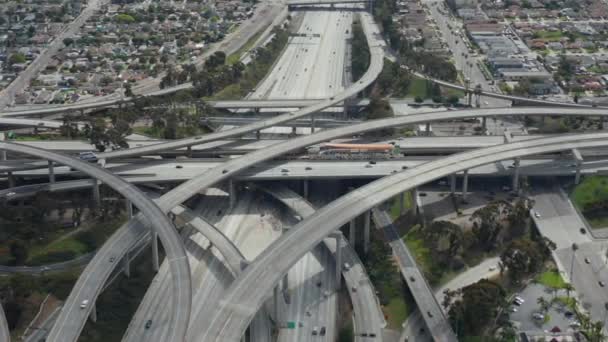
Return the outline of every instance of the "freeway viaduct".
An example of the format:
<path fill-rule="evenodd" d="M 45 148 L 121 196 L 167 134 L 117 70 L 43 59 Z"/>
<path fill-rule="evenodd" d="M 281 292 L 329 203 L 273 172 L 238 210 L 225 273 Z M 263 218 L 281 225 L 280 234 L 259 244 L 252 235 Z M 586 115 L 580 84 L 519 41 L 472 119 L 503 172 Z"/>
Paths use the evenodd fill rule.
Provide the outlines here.
<path fill-rule="evenodd" d="M 17 144 L 0 142 L 0 149 L 34 156 L 72 167 L 104 183 L 125 197 L 142 212 L 138 218 L 158 234 L 167 252 L 167 258 L 172 265 L 173 289 L 175 293 L 175 299 L 173 303 L 173 314 L 171 318 L 172 335 L 169 341 L 180 341 L 185 337 L 191 304 L 191 286 L 189 266 L 185 258 L 185 251 L 178 234 L 170 220 L 147 196 L 134 186 L 122 179 L 110 173 L 91 164 L 66 156 Z M 69 329 L 80 332 L 81 327 L 74 328 L 74 322 L 63 322 L 62 326 L 64 329 L 56 334 L 51 334 L 47 341 L 64 341 L 65 333 L 69 334 Z M 67 301 L 62 310 L 88 312 L 94 309 L 92 304 L 82 310 L 81 304 L 83 300 L 91 300 L 86 297 L 78 300 Z M 105 263 L 109 263 L 109 256 L 104 256 Z"/>
<path fill-rule="evenodd" d="M 355 190 L 324 207 L 286 233 L 255 259 L 235 282 L 229 288 L 221 308 L 215 312 L 213 323 L 208 330 L 204 341 L 239 341 L 244 330 L 261 304 L 264 297 L 280 279 L 282 274 L 304 254 L 337 228 L 366 211 L 407 190 L 436 179 L 477 166 L 501 160 L 515 158 L 520 156 L 558 151 L 562 150 L 606 145 L 607 133 L 560 136 L 507 144 L 454 155 L 432 162 L 386 177 Z M 425 317 L 429 330 L 437 341 L 457 341 L 437 304 L 420 301 L 413 293 L 418 305 Z"/>
<path fill-rule="evenodd" d="M 234 159 L 220 166 L 207 171 L 172 190 L 160 198 L 159 205 L 166 212 L 183 202 L 200 191 L 229 178 L 246 169 L 250 166 L 311 145 L 337 138 L 390 127 L 419 123 L 481 116 L 481 114 L 498 116 L 529 115 L 608 115 L 608 111 L 599 109 L 539 108 L 524 108 L 514 109 L 506 108 L 504 109 L 453 111 L 428 113 L 366 122 L 356 125 L 323 131 L 313 135 L 301 137 L 257 151 L 248 154 L 240 158 Z M 97 282 L 88 281 L 89 274 L 83 274 L 77 284 L 77 289 L 88 289 L 80 293 L 73 292 L 68 299 L 81 295 L 85 298 L 95 298 L 99 290 L 94 288 L 104 281 L 103 274 L 109 274 L 114 266 L 105 264 L 104 260 L 96 260 L 97 256 L 92 263 L 101 267 L 91 268 L 90 272 L 94 272 L 99 277 Z M 131 221 L 129 225 L 122 228 L 112 237 L 108 243 L 119 243 L 125 252 L 140 239 L 145 235 L 145 229 L 137 222 Z M 70 321 L 83 321 L 87 317 L 75 312 L 66 312 L 62 310 L 61 317 L 70 317 Z M 53 329 L 61 329 L 58 324 Z M 209 314 L 213 314 L 212 310 Z"/>

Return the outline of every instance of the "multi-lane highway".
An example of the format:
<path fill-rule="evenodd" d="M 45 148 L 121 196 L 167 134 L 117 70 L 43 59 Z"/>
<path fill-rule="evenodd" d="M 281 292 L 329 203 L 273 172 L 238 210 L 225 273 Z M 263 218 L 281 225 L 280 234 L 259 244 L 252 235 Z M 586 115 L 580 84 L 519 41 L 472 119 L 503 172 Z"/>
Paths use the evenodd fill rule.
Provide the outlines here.
<path fill-rule="evenodd" d="M 171 222 L 157 206 L 143 193 L 134 186 L 107 171 L 85 162 L 67 156 L 16 144 L 0 142 L 0 149 L 34 156 L 72 167 L 106 184 L 132 202 L 141 212 L 138 218 L 159 235 L 167 253 L 167 258 L 172 265 L 171 270 L 173 278 L 172 287 L 175 292 L 175 300 L 173 304 L 170 326 L 173 330 L 167 341 L 178 341 L 183 339 L 187 330 L 187 321 L 190 315 L 191 293 L 189 266 L 185 262 L 185 250 Z M 71 296 L 72 301 L 67 300 L 61 312 L 69 313 L 57 319 L 61 322 L 62 317 L 68 317 L 70 312 L 76 312 L 78 316 L 87 316 L 93 306 L 94 298 L 78 296 L 78 287 L 75 287 L 76 296 Z M 52 329 L 48 341 L 65 341 L 76 340 L 82 327 L 75 322 L 65 321 L 60 325 L 60 329 Z M 91 300 L 92 304 L 82 308 L 81 303 L 85 300 Z M 109 256 L 103 262 L 112 263 Z"/>
<path fill-rule="evenodd" d="M 287 232 L 271 247 L 267 249 L 249 265 L 242 275 L 230 287 L 220 309 L 216 311 L 214 319 L 205 336 L 205 341 L 238 341 L 247 325 L 261 304 L 261 300 L 279 280 L 281 276 L 304 254 L 331 232 L 351 219 L 395 196 L 414 187 L 459 171 L 500 160 L 529 155 L 576 148 L 603 146 L 608 134 L 602 133 L 554 137 L 507 144 L 454 155 L 410 169 L 376 181 L 349 193 L 318 211 L 311 217 Z M 254 283 L 256 288 L 255 292 L 250 291 Z"/>
<path fill-rule="evenodd" d="M 382 336 L 381 332 L 386 323 L 372 284 L 361 261 L 352 247 L 339 231 L 334 234 L 339 234 L 342 251 L 342 261 L 350 265 L 350 269 L 346 269 L 342 268 L 342 274 L 345 280 L 352 302 L 354 313 L 354 324 L 355 330 L 360 334 L 355 334 L 355 341 L 363 341 L 361 333 L 372 333 L 376 334 L 376 341 L 382 341 Z M 267 192 L 280 201 L 302 218 L 307 218 L 314 214 L 315 208 L 306 200 L 286 187 L 278 185 L 257 186 Z M 335 256 L 338 247 L 333 238 L 327 238 L 322 241 L 326 248 Z M 303 329 L 308 334 L 310 329 Z"/>

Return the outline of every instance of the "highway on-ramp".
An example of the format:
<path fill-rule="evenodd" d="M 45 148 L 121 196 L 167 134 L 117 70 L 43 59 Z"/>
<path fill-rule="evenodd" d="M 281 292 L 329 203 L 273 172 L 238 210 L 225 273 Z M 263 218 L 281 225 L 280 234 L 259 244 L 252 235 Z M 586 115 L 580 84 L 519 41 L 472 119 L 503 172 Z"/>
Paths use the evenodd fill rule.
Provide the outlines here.
<path fill-rule="evenodd" d="M 12 143 L 0 142 L 0 149 L 34 156 L 72 167 L 106 184 L 132 202 L 142 213 L 137 217 L 144 225 L 149 227 L 159 235 L 167 253 L 167 258 L 170 262 L 175 298 L 170 325 L 173 329 L 169 341 L 182 341 L 187 331 L 187 322 L 190 314 L 191 296 L 190 274 L 188 265 L 185 259 L 185 251 L 181 241 L 171 222 L 161 210 L 147 196 L 134 186 L 120 178 L 92 164 L 60 154 Z M 93 298 L 79 296 L 81 289 L 78 282 L 72 291 L 73 295 L 67 300 L 57 323 L 46 341 L 76 341 L 85 320 L 70 320 L 70 316 L 86 317 L 94 305 L 89 305 L 84 309 L 79 307 L 83 300 L 90 300 L 94 304 Z M 106 245 L 99 250 L 98 255 L 111 248 Z M 109 263 L 109 255 L 99 262 Z M 85 272 L 83 279 L 89 278 Z"/>
<path fill-rule="evenodd" d="M 568 135 L 512 143 L 458 154 L 383 178 L 351 192 L 321 209 L 286 233 L 252 262 L 238 279 L 232 284 L 225 297 L 219 310 L 215 309 L 215 317 L 205 336 L 204 341 L 239 341 L 247 325 L 261 304 L 261 301 L 283 275 L 300 257 L 333 231 L 353 218 L 395 196 L 414 187 L 459 171 L 500 160 L 535 154 L 539 154 L 576 148 L 604 146 L 608 133 Z M 443 331 L 433 328 L 429 328 L 441 342 L 456 339 L 452 331 Z M 421 307 L 421 311 L 426 312 L 431 308 Z"/>

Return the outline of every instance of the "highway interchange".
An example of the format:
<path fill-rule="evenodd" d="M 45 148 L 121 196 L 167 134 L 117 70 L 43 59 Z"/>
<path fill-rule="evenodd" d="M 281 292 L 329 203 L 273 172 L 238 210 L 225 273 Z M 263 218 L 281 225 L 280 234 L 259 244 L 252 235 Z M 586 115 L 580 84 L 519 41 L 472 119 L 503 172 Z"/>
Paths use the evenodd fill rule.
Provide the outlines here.
<path fill-rule="evenodd" d="M 315 212 L 311 205 L 284 190 L 269 192 L 291 207 L 303 220 L 282 234 L 269 229 L 268 236 L 243 235 L 241 227 L 250 226 L 257 218 L 257 210 L 247 215 L 217 215 L 217 210 L 226 202 L 225 193 L 212 188 L 229 179 L 251 180 L 246 176 L 251 167 L 285 154 L 322 142 L 394 126 L 486 116 L 545 115 L 580 115 L 607 116 L 608 110 L 581 108 L 507 108 L 437 112 L 360 123 L 328 130 L 250 150 L 241 157 L 221 162 L 208 162 L 210 166 L 182 167 L 179 172 L 190 171 L 179 178 L 175 178 L 177 161 L 158 164 L 171 170 L 173 179 L 163 181 L 189 180 L 153 201 L 117 176 L 109 176 L 108 170 L 132 181 L 120 166 L 107 165 L 107 171 L 71 158 L 25 146 L 0 142 L 0 148 L 32 155 L 74 168 L 116 189 L 132 201 L 147 216 L 139 215 L 117 231 L 97 253 L 74 287 L 46 341 L 76 341 L 91 308 L 80 310 L 76 308 L 85 298 L 93 303 L 116 265 L 108 262 L 110 256 L 123 257 L 135 244 L 152 237 L 147 228 L 152 223 L 168 254 L 127 331 L 125 340 L 181 341 L 185 340 L 238 341 L 250 322 L 254 342 L 270 340 L 269 305 L 260 310 L 273 288 L 288 273 L 294 305 L 287 305 L 282 314 L 301 320 L 311 306 L 307 303 L 321 294 L 308 279 L 316 274 L 323 276 L 323 288 L 333 289 L 334 267 L 335 240 L 327 238 L 340 226 L 402 192 L 433 180 L 458 172 L 516 157 L 582 148 L 605 147 L 606 133 L 586 134 L 516 140 L 510 144 L 488 143 L 493 146 L 456 155 L 405 165 L 403 161 L 387 161 L 371 168 L 375 173 L 365 174 L 367 162 L 351 162 L 338 167 L 331 165 L 321 177 L 342 177 L 350 170 L 351 176 L 376 177 L 387 176 L 353 191 Z M 314 11 L 305 13 L 300 29 L 305 36 L 293 38 L 271 74 L 258 87 L 251 97 L 270 99 L 326 99 L 296 111 L 240 127 L 207 135 L 98 154 L 99 158 L 107 160 L 156 154 L 190 146 L 209 148 L 222 146 L 245 134 L 276 126 L 329 108 L 360 92 L 372 82 L 381 70 L 384 44 L 370 15 L 362 12 L 360 17 L 371 51 L 370 68 L 359 81 L 345 86 L 342 71 L 345 63 L 348 33 L 354 14 L 347 11 Z M 357 328 L 380 335 L 384 323 L 378 312 L 372 287 L 360 286 L 356 295 L 350 284 L 365 281 L 365 272 L 353 251 L 346 245 L 343 261 L 350 260 L 353 272 L 343 272 L 356 313 Z M 293 166 L 280 164 L 260 167 L 261 179 L 274 179 L 283 177 L 308 178 L 307 171 L 319 172 L 332 162 L 289 161 Z M 456 340 L 436 304 L 416 299 L 421 311 L 427 313 L 425 320 L 438 341 Z M 315 308 L 315 317 L 326 322 L 336 315 L 337 296 L 332 293 Z M 180 204 L 201 192 L 225 198 L 219 201 L 201 204 L 195 215 Z M 279 334 L 281 341 L 310 340 L 312 321 L 305 328 Z M 165 214 L 171 211 L 191 227 L 180 238 Z M 250 207 L 252 199 L 247 195 L 237 201 L 236 208 Z M 569 167 L 570 161 L 559 161 L 553 167 L 560 172 Z M 141 329 L 149 317 L 154 317 L 154 329 Z M 327 324 L 329 336 L 336 336 L 334 324 Z M 134 172 L 163 173 L 157 169 L 141 171 L 136 164 Z M 83 179 L 78 186 L 90 187 L 96 183 Z M 213 223 L 202 220 L 200 216 L 216 218 Z M 41 119 L 23 124 L 39 126 Z M 75 188 L 75 181 L 69 181 L 65 188 Z M 141 181 L 164 182 L 159 178 L 147 179 Z M 538 172 L 546 172 L 546 164 L 541 164 Z M 210 245 L 218 246 L 219 253 L 211 250 Z M 288 176 L 282 176 L 284 168 L 289 168 Z M 325 242 L 325 249 L 318 249 L 321 241 Z M 49 122 L 47 128 L 56 128 L 56 124 Z M 183 166 L 197 162 L 178 162 Z M 201 244 L 209 247 L 200 251 Z M 7 196 L 11 189 L 1 192 Z M 164 224 L 163 229 L 153 224 Z"/>

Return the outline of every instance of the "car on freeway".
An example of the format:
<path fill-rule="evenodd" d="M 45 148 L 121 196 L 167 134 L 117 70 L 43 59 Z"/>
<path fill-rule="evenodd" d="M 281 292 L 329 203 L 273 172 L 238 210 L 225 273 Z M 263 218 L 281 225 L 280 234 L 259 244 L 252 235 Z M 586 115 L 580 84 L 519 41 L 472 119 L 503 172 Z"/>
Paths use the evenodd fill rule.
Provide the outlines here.
<path fill-rule="evenodd" d="M 79 159 L 89 162 L 97 162 L 98 159 L 96 154 L 95 153 L 91 151 L 86 151 L 88 152 L 83 152 L 79 153 Z"/>
<path fill-rule="evenodd" d="M 145 329 L 149 329 L 150 328 L 152 324 L 152 320 L 147 320 L 145 324 Z"/>
<path fill-rule="evenodd" d="M 351 292 L 357 292 L 357 287 L 356 286 L 352 286 L 351 290 L 353 291 Z"/>
<path fill-rule="evenodd" d="M 326 328 L 324 325 L 322 328 L 321 326 L 320 333 L 319 331 L 320 336 L 325 336 L 326 334 Z"/>
<path fill-rule="evenodd" d="M 306 167 L 305 170 L 307 171 L 312 170 L 312 167 Z"/>
<path fill-rule="evenodd" d="M 116 258 L 113 256 L 109 258 L 109 262 L 112 263 L 114 262 Z"/>
<path fill-rule="evenodd" d="M 496 265 L 492 265 L 489 267 L 489 271 L 493 271 L 496 270 Z"/>
<path fill-rule="evenodd" d="M 539 212 L 535 211 L 534 214 L 535 217 L 537 218 L 541 218 L 541 216 Z"/>
<path fill-rule="evenodd" d="M 184 167 L 181 165 L 176 165 L 175 168 L 177 169 L 181 169 Z"/>
<path fill-rule="evenodd" d="M 586 264 L 590 264 L 590 259 L 589 258 L 585 258 L 584 260 Z"/>
<path fill-rule="evenodd" d="M 316 335 L 314 336 L 318 335 L 318 327 L 315 326 L 314 328 L 313 326 L 312 335 Z"/>
<path fill-rule="evenodd" d="M 82 301 L 80 307 L 81 309 L 85 309 L 87 306 L 89 302 L 89 301 L 90 300 L 86 299 Z"/>
<path fill-rule="evenodd" d="M 586 229 L 582 227 L 579 229 L 579 230 L 581 234 L 586 234 Z"/>
<path fill-rule="evenodd" d="M 350 270 L 350 266 L 351 267 L 349 263 L 347 262 L 346 261 L 343 265 L 344 270 L 346 271 Z"/>
<path fill-rule="evenodd" d="M 375 165 L 376 163 L 376 161 L 372 160 L 371 161 L 370 159 L 369 164 Z"/>
<path fill-rule="evenodd" d="M 10 197 L 16 195 L 16 193 L 14 192 L 9 192 L 5 195 L 8 197 Z"/>
<path fill-rule="evenodd" d="M 598 283 L 600 287 L 604 287 L 605 285 L 606 284 L 602 281 L 599 281 Z"/>

